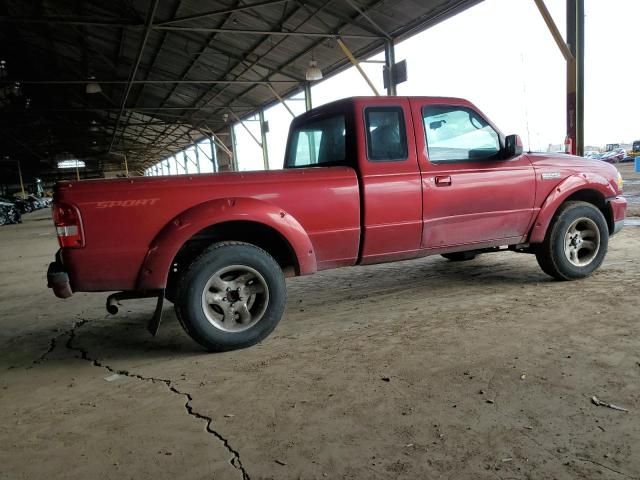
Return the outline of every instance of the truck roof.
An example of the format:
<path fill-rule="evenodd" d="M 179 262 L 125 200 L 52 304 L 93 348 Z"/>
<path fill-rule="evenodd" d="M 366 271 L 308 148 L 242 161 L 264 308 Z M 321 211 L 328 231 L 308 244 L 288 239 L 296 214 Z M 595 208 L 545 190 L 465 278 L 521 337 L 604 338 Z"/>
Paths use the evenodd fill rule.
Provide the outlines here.
<path fill-rule="evenodd" d="M 465 99 L 456 97 L 426 96 L 354 96 L 336 100 L 331 102 L 317 107 L 296 117 L 296 121 L 304 120 L 327 112 L 344 110 L 347 107 L 353 107 L 359 105 L 365 106 L 372 103 L 379 104 L 393 104 L 401 100 L 411 100 L 413 99 L 435 101 L 435 103 L 439 103 L 457 105 L 471 105 L 471 102 Z"/>

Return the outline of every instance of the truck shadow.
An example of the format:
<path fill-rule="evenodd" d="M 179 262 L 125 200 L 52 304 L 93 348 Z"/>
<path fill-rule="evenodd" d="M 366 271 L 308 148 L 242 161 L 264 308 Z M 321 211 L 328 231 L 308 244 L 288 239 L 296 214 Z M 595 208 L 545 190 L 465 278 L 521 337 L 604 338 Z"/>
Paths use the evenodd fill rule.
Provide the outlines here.
<path fill-rule="evenodd" d="M 326 328 L 322 321 L 315 321 L 315 316 L 322 316 L 326 306 L 348 306 L 356 302 L 366 309 L 367 299 L 385 296 L 396 297 L 401 295 L 405 302 L 420 302 L 426 298 L 453 299 L 471 289 L 481 295 L 504 291 L 509 287 L 525 288 L 555 282 L 539 270 L 534 258 L 527 255 L 506 254 L 502 255 L 492 254 L 467 262 L 451 262 L 438 257 L 378 265 L 337 269 L 305 277 L 292 278 L 287 280 L 288 294 L 287 312 L 284 319 L 288 331 L 304 329 L 304 335 L 314 336 Z M 156 337 L 151 336 L 145 328 L 152 311 L 152 305 L 130 303 L 116 316 L 106 315 L 96 308 L 92 308 L 81 323 L 52 335 L 50 325 L 30 331 L 29 338 L 14 338 L 5 343 L 0 369 L 11 366 L 29 367 L 44 356 L 44 360 L 62 357 L 82 357 L 82 351 L 88 358 L 97 359 L 106 364 L 124 362 L 128 365 L 147 364 L 162 360 L 185 359 L 211 355 L 189 338 L 177 321 L 172 304 L 166 300 L 160 331 Z"/>

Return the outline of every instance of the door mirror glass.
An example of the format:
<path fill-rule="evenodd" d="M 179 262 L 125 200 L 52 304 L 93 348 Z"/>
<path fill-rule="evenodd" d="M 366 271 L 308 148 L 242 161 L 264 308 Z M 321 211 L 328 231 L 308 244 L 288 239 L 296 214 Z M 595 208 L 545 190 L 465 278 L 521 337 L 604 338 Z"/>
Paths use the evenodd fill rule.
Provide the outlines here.
<path fill-rule="evenodd" d="M 515 134 L 513 135 L 508 135 L 505 139 L 505 145 L 506 157 L 507 159 L 515 157 L 521 155 L 523 152 L 523 146 L 520 136 Z"/>

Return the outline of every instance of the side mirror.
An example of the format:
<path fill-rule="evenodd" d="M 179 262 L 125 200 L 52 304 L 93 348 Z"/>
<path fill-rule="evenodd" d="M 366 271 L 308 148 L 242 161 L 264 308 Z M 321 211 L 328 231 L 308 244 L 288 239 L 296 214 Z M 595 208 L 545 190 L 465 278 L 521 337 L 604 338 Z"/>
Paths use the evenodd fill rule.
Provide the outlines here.
<path fill-rule="evenodd" d="M 523 152 L 523 145 L 521 139 L 518 135 L 508 135 L 505 139 L 505 144 L 506 158 L 512 158 L 521 155 Z"/>

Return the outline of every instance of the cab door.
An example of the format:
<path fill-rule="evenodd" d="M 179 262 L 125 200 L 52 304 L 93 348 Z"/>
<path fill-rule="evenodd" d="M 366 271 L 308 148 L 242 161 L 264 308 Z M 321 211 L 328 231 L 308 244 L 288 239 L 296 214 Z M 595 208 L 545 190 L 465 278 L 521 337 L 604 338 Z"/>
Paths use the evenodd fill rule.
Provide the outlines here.
<path fill-rule="evenodd" d="M 416 156 L 415 138 L 409 101 L 405 98 L 375 98 L 358 99 L 354 101 L 360 182 L 362 210 L 362 234 L 360 263 L 367 264 L 413 258 L 421 255 L 422 217 L 422 198 L 421 175 Z"/>
<path fill-rule="evenodd" d="M 411 106 L 415 129 L 418 160 L 422 175 L 423 201 L 423 222 L 422 249 L 438 249 L 477 244 L 482 246 L 518 243 L 524 239 L 533 216 L 535 195 L 535 175 L 532 165 L 525 154 L 505 160 L 502 152 L 503 138 L 497 129 L 471 104 L 460 99 L 411 99 Z"/>

